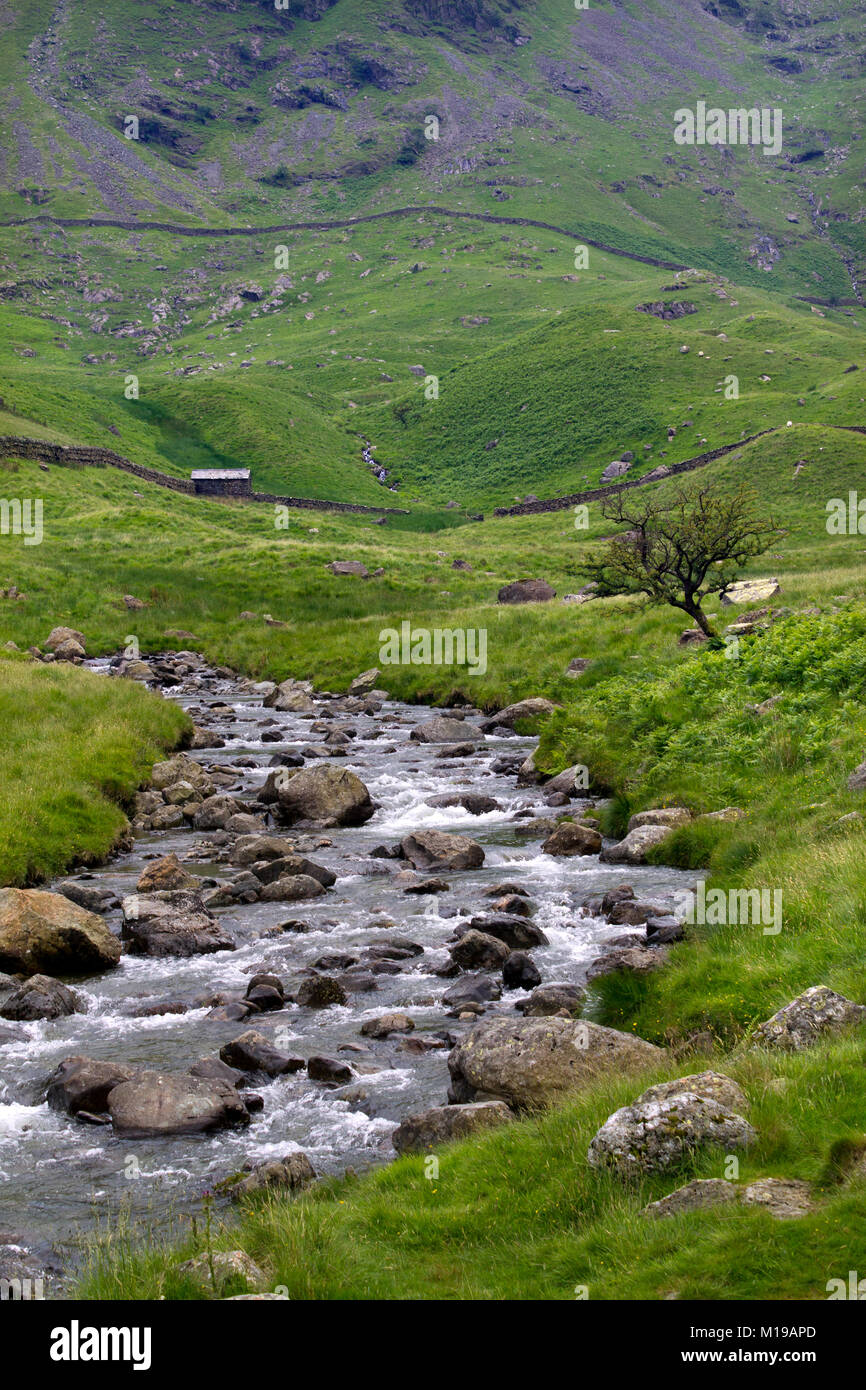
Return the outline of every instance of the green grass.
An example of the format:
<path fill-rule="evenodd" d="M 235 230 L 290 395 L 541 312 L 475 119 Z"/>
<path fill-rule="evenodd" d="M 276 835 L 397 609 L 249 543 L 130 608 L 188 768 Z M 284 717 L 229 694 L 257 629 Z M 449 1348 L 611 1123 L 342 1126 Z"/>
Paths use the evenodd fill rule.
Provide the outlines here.
<path fill-rule="evenodd" d="M 830 1180 L 830 1153 L 848 1141 L 861 1140 L 866 1084 L 863 1041 L 851 1039 L 798 1056 L 779 1058 L 760 1053 L 723 1064 L 746 1090 L 759 1143 L 740 1156 L 739 1183 L 766 1176 L 795 1177 L 813 1183 L 814 1215 L 781 1222 L 760 1211 L 730 1207 L 661 1220 L 643 1217 L 641 1208 L 691 1178 L 729 1176 L 724 1154 L 707 1151 L 678 1171 L 630 1183 L 590 1169 L 584 1157 L 591 1138 L 610 1113 L 655 1080 L 721 1065 L 718 1059 L 698 1056 L 630 1080 L 607 1081 L 537 1119 L 524 1120 L 437 1153 L 440 1171 L 435 1181 L 425 1176 L 425 1158 L 404 1158 L 364 1178 L 327 1182 L 299 1199 L 255 1198 L 206 1241 L 201 1226 L 143 1249 L 140 1229 L 122 1229 L 92 1247 L 79 1295 L 94 1300 L 202 1297 L 178 1271 L 179 1260 L 206 1248 L 244 1249 L 293 1300 L 665 1299 L 825 1299 L 827 1281 L 864 1264 L 866 1185 Z"/>
<path fill-rule="evenodd" d="M 41 666 L 7 658 L 0 662 L 0 720 L 4 733 L 0 751 L 0 784 L 4 789 L 0 808 L 0 883 L 23 887 L 59 873 L 74 863 L 99 862 L 128 827 L 127 816 L 135 791 L 147 780 L 152 764 L 179 741 L 191 724 L 180 708 L 128 681 L 114 681 L 66 666 Z"/>

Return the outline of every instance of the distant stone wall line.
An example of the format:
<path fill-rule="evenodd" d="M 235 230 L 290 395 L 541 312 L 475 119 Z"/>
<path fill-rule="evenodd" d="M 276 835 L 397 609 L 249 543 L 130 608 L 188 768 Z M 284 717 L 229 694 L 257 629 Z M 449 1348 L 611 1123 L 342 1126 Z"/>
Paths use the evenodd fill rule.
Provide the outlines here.
<path fill-rule="evenodd" d="M 188 237 L 218 237 L 258 236 L 290 231 L 321 231 L 344 228 L 400 216 L 427 214 L 500 225 L 534 228 L 560 234 L 610 254 L 666 270 L 685 271 L 689 266 L 631 252 L 585 236 L 581 232 L 529 218 L 512 217 L 446 208 L 433 205 L 409 205 L 381 212 L 342 219 L 282 223 L 252 227 L 197 227 L 151 220 L 59 217 L 46 214 L 25 218 L 0 221 L 0 227 L 25 226 L 47 221 L 60 227 L 115 228 L 130 231 L 160 231 Z"/>
<path fill-rule="evenodd" d="M 193 483 L 137 464 L 113 451 L 97 447 L 81 446 L 64 446 L 27 437 L 0 436 L 0 452 L 27 459 L 54 464 L 61 467 L 114 467 L 140 479 L 186 495 L 196 495 Z M 279 496 L 263 493 L 252 494 L 231 499 L 284 505 L 300 509 L 380 515 L 385 514 L 408 515 L 406 509 L 371 506 L 324 500 Z"/>
<path fill-rule="evenodd" d="M 786 427 L 776 427 L 763 430 L 734 442 L 703 453 L 678 463 L 666 466 L 668 470 L 664 477 L 643 477 L 580 492 L 557 498 L 520 504 L 509 508 L 496 508 L 493 513 L 494 517 L 511 517 L 564 510 L 578 504 L 592 502 L 628 490 L 663 481 L 667 478 L 694 470 L 768 435 L 779 432 Z M 825 428 L 839 429 L 866 435 L 866 426 L 825 426 Z"/>

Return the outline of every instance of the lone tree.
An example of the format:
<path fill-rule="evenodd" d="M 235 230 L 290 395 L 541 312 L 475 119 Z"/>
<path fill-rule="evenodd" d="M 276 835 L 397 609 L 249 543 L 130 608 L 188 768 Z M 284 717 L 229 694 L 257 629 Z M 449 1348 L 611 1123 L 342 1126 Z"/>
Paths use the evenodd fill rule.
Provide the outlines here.
<path fill-rule="evenodd" d="M 703 599 L 726 590 L 747 560 L 766 551 L 778 529 L 771 518 L 759 515 L 755 494 L 743 488 L 734 493 L 723 493 L 708 485 L 680 486 L 668 499 L 635 497 L 634 490 L 614 494 L 603 502 L 602 515 L 630 529 L 608 540 L 605 549 L 581 568 L 598 586 L 599 595 L 645 594 L 652 604 L 667 604 L 686 612 L 711 640 L 720 640 L 702 609 Z"/>

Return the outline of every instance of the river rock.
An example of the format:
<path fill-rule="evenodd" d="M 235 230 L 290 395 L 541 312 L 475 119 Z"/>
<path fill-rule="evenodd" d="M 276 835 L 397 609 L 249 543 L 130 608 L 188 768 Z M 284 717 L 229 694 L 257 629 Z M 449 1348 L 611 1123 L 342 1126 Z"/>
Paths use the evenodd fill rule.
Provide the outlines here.
<path fill-rule="evenodd" d="M 18 974 L 85 975 L 116 967 L 121 953 L 120 941 L 109 930 L 99 916 L 81 907 L 61 894 L 38 890 L 0 888 L 0 970 Z"/>
<path fill-rule="evenodd" d="M 123 919 L 122 934 L 131 952 L 156 957 L 173 956 L 184 957 L 235 949 L 234 940 L 206 907 L 197 894 L 181 891 L 169 891 L 145 895 L 135 894 L 123 899 Z"/>
<path fill-rule="evenodd" d="M 825 986 L 813 986 L 786 1005 L 769 1019 L 758 1026 L 752 1035 L 752 1045 L 758 1047 L 771 1047 L 797 1051 L 807 1048 L 823 1037 L 837 1034 L 854 1025 L 862 1023 L 866 1017 L 866 1006 L 856 1004 Z"/>
<path fill-rule="evenodd" d="M 448 948 L 453 961 L 462 968 L 470 970 L 485 969 L 500 969 L 509 955 L 509 948 L 497 938 L 478 931 L 470 929 L 453 945 Z"/>
<path fill-rule="evenodd" d="M 195 812 L 193 819 L 193 826 L 197 829 L 211 830 L 218 829 L 225 829 L 229 821 L 242 810 L 241 805 L 234 797 L 223 793 L 218 793 L 204 800 Z"/>
<path fill-rule="evenodd" d="M 81 1055 L 66 1057 L 48 1080 L 46 1096 L 49 1107 L 74 1116 L 81 1110 L 97 1115 L 106 1112 L 108 1097 L 112 1089 L 121 1082 L 130 1079 L 133 1073 L 131 1069 L 111 1062 L 101 1061 Z"/>
<path fill-rule="evenodd" d="M 501 986 L 487 974 L 465 974 L 444 992 L 442 997 L 444 1004 L 454 1010 L 459 1011 L 467 1004 L 482 1004 L 498 1000 L 501 996 Z"/>
<path fill-rule="evenodd" d="M 243 1071 L 227 1064 L 217 1057 L 207 1057 L 199 1060 L 188 1069 L 191 1076 L 207 1080 L 217 1080 L 233 1086 L 238 1090 L 247 1084 L 247 1078 Z"/>
<path fill-rule="evenodd" d="M 592 963 L 587 971 L 586 978 L 588 983 L 618 971 L 626 971 L 638 975 L 643 975 L 659 968 L 666 960 L 666 952 L 658 947 L 651 948 L 638 944 L 632 946 L 620 947 L 607 951 Z"/>
<path fill-rule="evenodd" d="M 186 782 L 193 786 L 202 800 L 214 793 L 216 784 L 199 762 L 183 754 L 178 754 L 169 759 L 155 764 L 151 773 L 151 785 L 155 790 L 164 792 L 171 787 L 181 782 Z"/>
<path fill-rule="evenodd" d="M 406 836 L 400 841 L 403 857 L 410 862 L 416 870 L 466 870 L 480 867 L 484 861 L 484 851 L 478 843 L 468 837 L 435 830 L 422 830 Z"/>
<path fill-rule="evenodd" d="M 751 1125 L 739 1114 L 710 1099 L 692 1092 L 683 1092 L 668 1099 L 638 1103 L 621 1108 L 612 1114 L 593 1138 L 586 1156 L 591 1167 L 610 1168 L 621 1176 L 662 1171 L 681 1164 L 700 1148 L 713 1145 L 727 1152 L 748 1147 L 755 1142 L 757 1136 Z"/>
<path fill-rule="evenodd" d="M 313 878 L 324 888 L 332 887 L 336 880 L 336 875 L 330 870 L 300 855 L 288 854 L 280 857 L 253 864 L 252 871 L 261 883 L 270 884 L 286 877 L 299 876 Z"/>
<path fill-rule="evenodd" d="M 365 1020 L 361 1026 L 360 1032 L 362 1036 L 381 1039 L 395 1033 L 405 1034 L 414 1030 L 415 1026 L 414 1020 L 404 1013 L 396 1012 L 391 1012 L 372 1019 Z"/>
<path fill-rule="evenodd" d="M 348 691 L 350 698 L 369 694 L 376 687 L 380 674 L 379 668 L 371 668 L 355 677 L 350 684 Z"/>
<path fill-rule="evenodd" d="M 35 973 L 5 998 L 0 1006 L 0 1017 L 13 1021 L 21 1022 L 39 1020 L 48 1020 L 85 1012 L 85 1006 L 76 993 L 55 979 Z"/>
<path fill-rule="evenodd" d="M 573 822 L 563 821 L 543 842 L 542 851 L 548 854 L 566 857 L 599 854 L 602 848 L 602 837 L 595 829 Z"/>
<path fill-rule="evenodd" d="M 318 1081 L 336 1085 L 346 1084 L 354 1078 L 355 1074 L 349 1065 L 323 1056 L 311 1056 L 307 1062 L 307 1073 L 310 1080 Z"/>
<path fill-rule="evenodd" d="M 515 989 L 532 990 L 541 983 L 541 974 L 533 960 L 525 951 L 513 950 L 503 964 L 503 983 L 507 989 Z"/>
<path fill-rule="evenodd" d="M 181 890 L 196 892 L 201 886 L 201 881 L 182 867 L 176 854 L 172 853 L 148 866 L 141 875 L 136 886 L 138 893 L 148 893 L 154 891 L 164 891 Z"/>
<path fill-rule="evenodd" d="M 474 1099 L 477 1092 L 504 1100 L 516 1110 L 543 1108 L 601 1076 L 622 1073 L 658 1064 L 664 1057 L 663 1051 L 640 1038 L 582 1020 L 553 1017 L 518 1019 L 489 1019 L 478 1023 L 448 1057 L 452 1083 L 450 1098 L 457 1102 Z"/>
<path fill-rule="evenodd" d="M 300 1070 L 304 1065 L 302 1060 L 293 1058 L 274 1047 L 265 1036 L 256 1030 L 250 1029 L 223 1046 L 220 1050 L 220 1060 L 228 1066 L 244 1072 L 261 1072 L 270 1077 L 274 1077 Z"/>
<path fill-rule="evenodd" d="M 630 831 L 623 840 L 601 851 L 600 860 L 606 863 L 623 863 L 633 865 L 645 863 L 650 850 L 665 840 L 671 834 L 671 827 L 658 825 L 644 825 Z"/>
<path fill-rule="evenodd" d="M 305 768 L 279 779 L 277 786 L 279 813 L 283 820 L 292 823 L 298 820 L 308 820 L 322 827 L 341 826 L 355 826 L 363 824 L 374 814 L 375 809 L 366 787 L 359 777 L 347 769 L 326 763 L 309 768 Z"/>
<path fill-rule="evenodd" d="M 263 699 L 264 708 L 271 708 L 283 712 L 309 713 L 315 709 L 316 705 L 310 694 L 311 688 L 308 682 L 299 682 L 292 679 L 288 679 L 277 686 Z"/>
<path fill-rule="evenodd" d="M 108 1108 L 116 1135 L 128 1138 L 147 1138 L 208 1132 L 223 1128 L 249 1125 L 249 1113 L 234 1087 L 223 1082 L 200 1079 L 186 1074 L 172 1074 L 145 1070 L 114 1087 L 108 1095 Z"/>
<path fill-rule="evenodd" d="M 568 983 L 551 983 L 538 986 L 522 1004 L 523 1017 L 548 1017 L 558 1014 L 564 1010 L 574 1017 L 578 1016 L 582 1008 L 585 997 L 585 991 L 581 986 Z"/>
<path fill-rule="evenodd" d="M 518 721 L 545 717 L 553 712 L 557 706 L 553 701 L 542 697 L 531 697 L 509 705 L 484 721 L 481 727 L 486 732 L 502 727 L 513 728 Z"/>
<path fill-rule="evenodd" d="M 301 1152 L 292 1152 L 280 1158 L 245 1164 L 247 1175 L 236 1180 L 230 1180 L 232 1196 L 237 1198 L 267 1189 L 295 1191 L 309 1187 L 316 1179 L 316 1173 L 307 1155 Z"/>
<path fill-rule="evenodd" d="M 392 1133 L 392 1143 L 398 1154 L 417 1153 L 430 1153 L 441 1145 L 465 1138 L 482 1130 L 491 1128 L 513 1121 L 514 1115 L 502 1101 L 486 1101 L 458 1105 L 435 1107 L 404 1119 Z"/>
<path fill-rule="evenodd" d="M 501 805 L 495 798 L 476 793 L 459 792 L 439 795 L 426 798 L 428 805 L 441 808 L 460 807 L 472 815 L 480 815 L 503 809 Z"/>
<path fill-rule="evenodd" d="M 101 914 L 118 905 L 118 899 L 111 890 L 92 884 L 87 884 L 74 880 L 62 880 L 55 884 L 54 891 L 60 894 L 90 912 Z"/>
<path fill-rule="evenodd" d="M 270 835 L 246 834 L 240 836 L 233 845 L 229 857 L 232 864 L 240 866 L 257 865 L 263 862 L 290 857 L 295 851 L 295 844 L 293 840 Z"/>
<path fill-rule="evenodd" d="M 482 742 L 482 736 L 477 728 L 469 722 L 446 716 L 437 716 L 411 729 L 410 740 L 417 742 L 435 744 L 451 744 L 467 742 Z"/>
<path fill-rule="evenodd" d="M 587 770 L 584 765 L 573 765 L 547 780 L 544 784 L 545 796 L 549 793 L 561 793 L 570 798 L 586 790 Z"/>
<path fill-rule="evenodd" d="M 261 901 L 298 901 L 310 899 L 323 895 L 326 890 L 317 878 L 302 873 L 283 877 L 264 886 L 258 895 Z"/>
<path fill-rule="evenodd" d="M 470 929 L 496 938 L 513 950 L 526 950 L 537 946 L 549 944 L 546 934 L 531 921 L 520 915 L 501 914 L 473 917 L 469 924 Z"/>
<path fill-rule="evenodd" d="M 335 1005 L 344 1005 L 347 1001 L 346 993 L 339 981 L 329 976 L 314 974 L 303 980 L 296 994 L 296 1003 L 301 1006 L 312 1008 L 323 1008 Z"/>

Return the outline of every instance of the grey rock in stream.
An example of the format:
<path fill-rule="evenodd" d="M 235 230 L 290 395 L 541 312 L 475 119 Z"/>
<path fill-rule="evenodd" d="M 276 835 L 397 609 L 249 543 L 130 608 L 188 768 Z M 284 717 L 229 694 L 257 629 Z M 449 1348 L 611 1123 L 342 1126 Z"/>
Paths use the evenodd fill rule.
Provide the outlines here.
<path fill-rule="evenodd" d="M 146 1069 L 113 1088 L 108 1097 L 108 1109 L 116 1135 L 128 1138 L 140 1138 L 201 1133 L 229 1127 L 242 1127 L 250 1124 L 250 1116 L 236 1089 L 224 1082 L 197 1078 L 187 1074 L 163 1073 Z"/>

